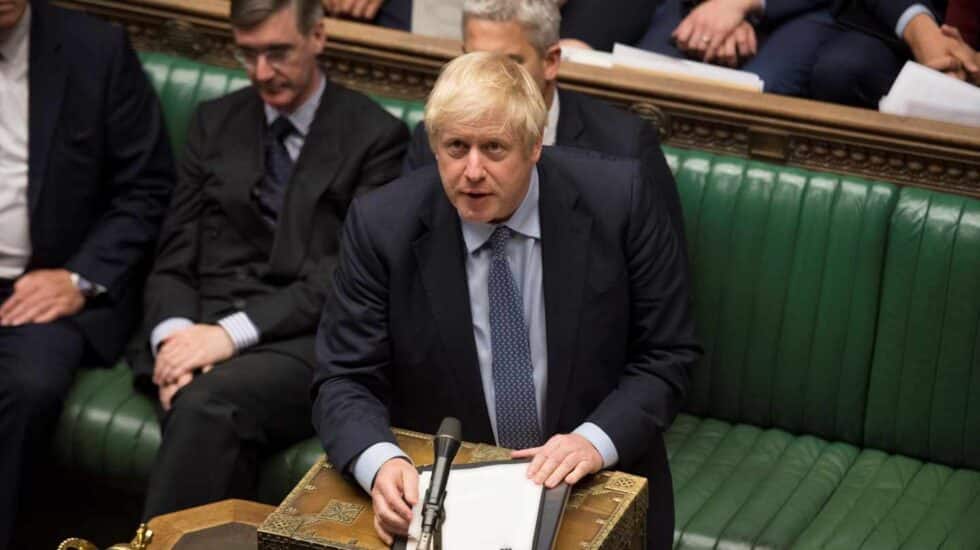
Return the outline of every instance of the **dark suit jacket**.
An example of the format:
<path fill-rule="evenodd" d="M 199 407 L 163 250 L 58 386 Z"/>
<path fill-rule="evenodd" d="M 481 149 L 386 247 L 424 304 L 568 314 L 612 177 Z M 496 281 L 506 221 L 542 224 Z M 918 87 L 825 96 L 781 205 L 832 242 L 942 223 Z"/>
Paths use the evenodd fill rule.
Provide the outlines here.
<path fill-rule="evenodd" d="M 664 158 L 656 128 L 643 119 L 583 94 L 565 90 L 559 90 L 560 111 L 555 145 L 595 151 L 613 156 L 641 159 L 656 190 L 656 201 L 663 203 L 671 218 L 675 229 L 683 240 L 683 218 L 675 179 Z M 403 174 L 436 162 L 428 141 L 424 123 L 419 123 L 416 127 L 405 160 Z"/>
<path fill-rule="evenodd" d="M 107 294 L 89 301 L 81 312 L 70 319 L 83 331 L 97 361 L 110 362 L 121 352 L 131 331 L 139 322 L 141 288 L 148 261 L 173 184 L 173 159 L 157 99 L 123 30 L 77 12 L 54 7 L 41 0 L 33 0 L 29 52 L 29 172 L 28 195 L 32 252 L 27 269 L 66 268 L 107 289 Z"/>
<path fill-rule="evenodd" d="M 662 209 L 656 204 L 638 163 L 573 149 L 546 148 L 539 163 L 541 246 L 549 374 L 543 425 L 545 436 L 571 431 L 584 421 L 594 422 L 610 436 L 618 451 L 622 467 L 667 481 L 669 502 L 669 475 L 666 466 L 651 472 L 643 467 L 650 448 L 663 445 L 659 434 L 671 424 L 688 387 L 688 370 L 701 353 L 695 339 L 680 243 Z M 370 444 L 394 440 L 388 424 L 432 433 L 445 415 L 459 417 L 466 441 L 494 442 L 483 393 L 471 319 L 459 216 L 446 197 L 434 166 L 415 172 L 354 203 L 345 225 L 341 257 L 317 337 L 318 362 L 314 377 L 314 424 L 333 463 L 343 469 Z"/>
<path fill-rule="evenodd" d="M 406 127 L 365 96 L 329 82 L 295 166 L 276 229 L 268 225 L 261 216 L 251 193 L 264 174 L 262 138 L 265 126 L 263 103 L 253 86 L 201 105 L 190 127 L 186 152 L 180 167 L 179 182 L 164 225 L 157 256 L 146 290 L 146 321 L 148 330 L 166 318 L 181 317 L 210 324 L 229 314 L 243 310 L 261 333 L 261 348 L 285 353 L 313 365 L 313 338 L 338 250 L 338 235 L 352 197 L 397 178 L 408 135 Z M 139 345 L 144 352 L 136 367 L 139 376 L 153 372 L 145 339 Z"/>
<path fill-rule="evenodd" d="M 839 23 L 846 27 L 876 36 L 904 55 L 908 55 L 908 49 L 904 41 L 898 38 L 895 33 L 895 28 L 902 14 L 910 7 L 916 4 L 923 4 L 936 16 L 941 24 L 946 8 L 947 0 L 834 0 L 832 12 Z"/>
<path fill-rule="evenodd" d="M 569 0 L 561 9 L 562 18 L 560 32 L 561 38 L 572 38 L 581 40 L 598 50 L 611 51 L 615 43 L 633 44 L 641 39 L 650 24 L 657 2 L 649 0 Z"/>

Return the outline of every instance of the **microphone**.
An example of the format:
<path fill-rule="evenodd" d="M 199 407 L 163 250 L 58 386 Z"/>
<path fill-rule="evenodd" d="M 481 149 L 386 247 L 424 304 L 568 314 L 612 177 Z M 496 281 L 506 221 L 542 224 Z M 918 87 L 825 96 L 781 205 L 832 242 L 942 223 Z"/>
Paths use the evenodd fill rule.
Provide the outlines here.
<path fill-rule="evenodd" d="M 448 478 L 451 468 L 451 464 L 459 449 L 461 436 L 461 424 L 459 420 L 453 417 L 446 417 L 442 421 L 434 441 L 434 462 L 429 487 L 425 496 L 422 512 L 422 524 L 419 548 L 426 548 L 421 545 L 429 540 L 437 526 L 441 522 Z"/>

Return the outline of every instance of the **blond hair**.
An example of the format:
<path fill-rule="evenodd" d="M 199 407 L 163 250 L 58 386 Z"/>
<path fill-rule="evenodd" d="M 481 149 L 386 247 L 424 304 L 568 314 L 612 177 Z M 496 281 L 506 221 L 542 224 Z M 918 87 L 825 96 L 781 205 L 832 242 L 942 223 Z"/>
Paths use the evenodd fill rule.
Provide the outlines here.
<path fill-rule="evenodd" d="M 430 93 L 425 107 L 424 120 L 430 144 L 434 151 L 440 135 L 449 127 L 467 126 L 472 127 L 499 124 L 500 130 L 516 138 L 524 147 L 528 154 L 540 140 L 547 122 L 547 109 L 537 83 L 522 66 L 504 55 L 488 52 L 474 52 L 457 57 L 445 66 Z"/>

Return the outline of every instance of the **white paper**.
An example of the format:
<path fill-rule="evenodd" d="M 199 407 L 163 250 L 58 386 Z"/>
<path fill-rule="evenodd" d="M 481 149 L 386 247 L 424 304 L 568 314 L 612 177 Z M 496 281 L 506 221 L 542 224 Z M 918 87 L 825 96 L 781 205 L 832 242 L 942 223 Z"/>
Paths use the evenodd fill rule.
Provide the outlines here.
<path fill-rule="evenodd" d="M 609 52 L 579 48 L 562 48 L 562 60 L 582 64 L 607 68 L 612 68 L 614 64 L 613 54 Z"/>
<path fill-rule="evenodd" d="M 765 83 L 754 73 L 684 59 L 680 59 L 648 51 L 622 44 L 615 43 L 612 54 L 615 65 L 717 81 L 722 84 L 730 84 L 761 91 Z"/>
<path fill-rule="evenodd" d="M 881 99 L 878 107 L 881 112 L 904 116 L 912 116 L 953 123 L 975 126 L 980 126 L 980 88 L 924 66 L 912 61 L 907 61 L 886 96 Z"/>
<path fill-rule="evenodd" d="M 446 496 L 442 546 L 443 550 L 500 550 L 505 547 L 514 550 L 531 550 L 534 543 L 534 535 L 543 493 L 543 487 L 526 478 L 527 462 L 514 462 L 467 468 L 453 468 L 450 473 Z M 410 526 L 407 550 L 416 550 L 416 543 L 421 530 L 421 503 L 415 507 L 413 521 Z M 423 501 L 432 472 L 426 471 L 420 475 L 419 497 Z"/>

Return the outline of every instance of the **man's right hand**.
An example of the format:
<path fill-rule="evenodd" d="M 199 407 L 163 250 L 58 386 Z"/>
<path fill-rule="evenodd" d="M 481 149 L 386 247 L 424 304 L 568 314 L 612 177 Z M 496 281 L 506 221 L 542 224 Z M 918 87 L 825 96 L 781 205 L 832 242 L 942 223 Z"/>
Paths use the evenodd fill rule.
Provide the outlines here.
<path fill-rule="evenodd" d="M 417 470 L 411 463 L 402 458 L 393 458 L 383 464 L 376 475 L 371 493 L 375 514 L 374 521 L 375 528 L 379 536 L 385 544 L 390 545 L 394 542 L 394 536 L 399 535 L 404 536 L 408 534 L 408 529 L 412 519 L 412 509 L 419 501 L 418 489 L 419 477 Z"/>
<path fill-rule="evenodd" d="M 910 48 L 916 61 L 929 67 L 964 81 L 968 74 L 978 72 L 972 49 L 967 44 L 943 33 L 932 17 L 926 14 L 919 14 L 910 21 L 903 32 L 903 37 Z"/>

